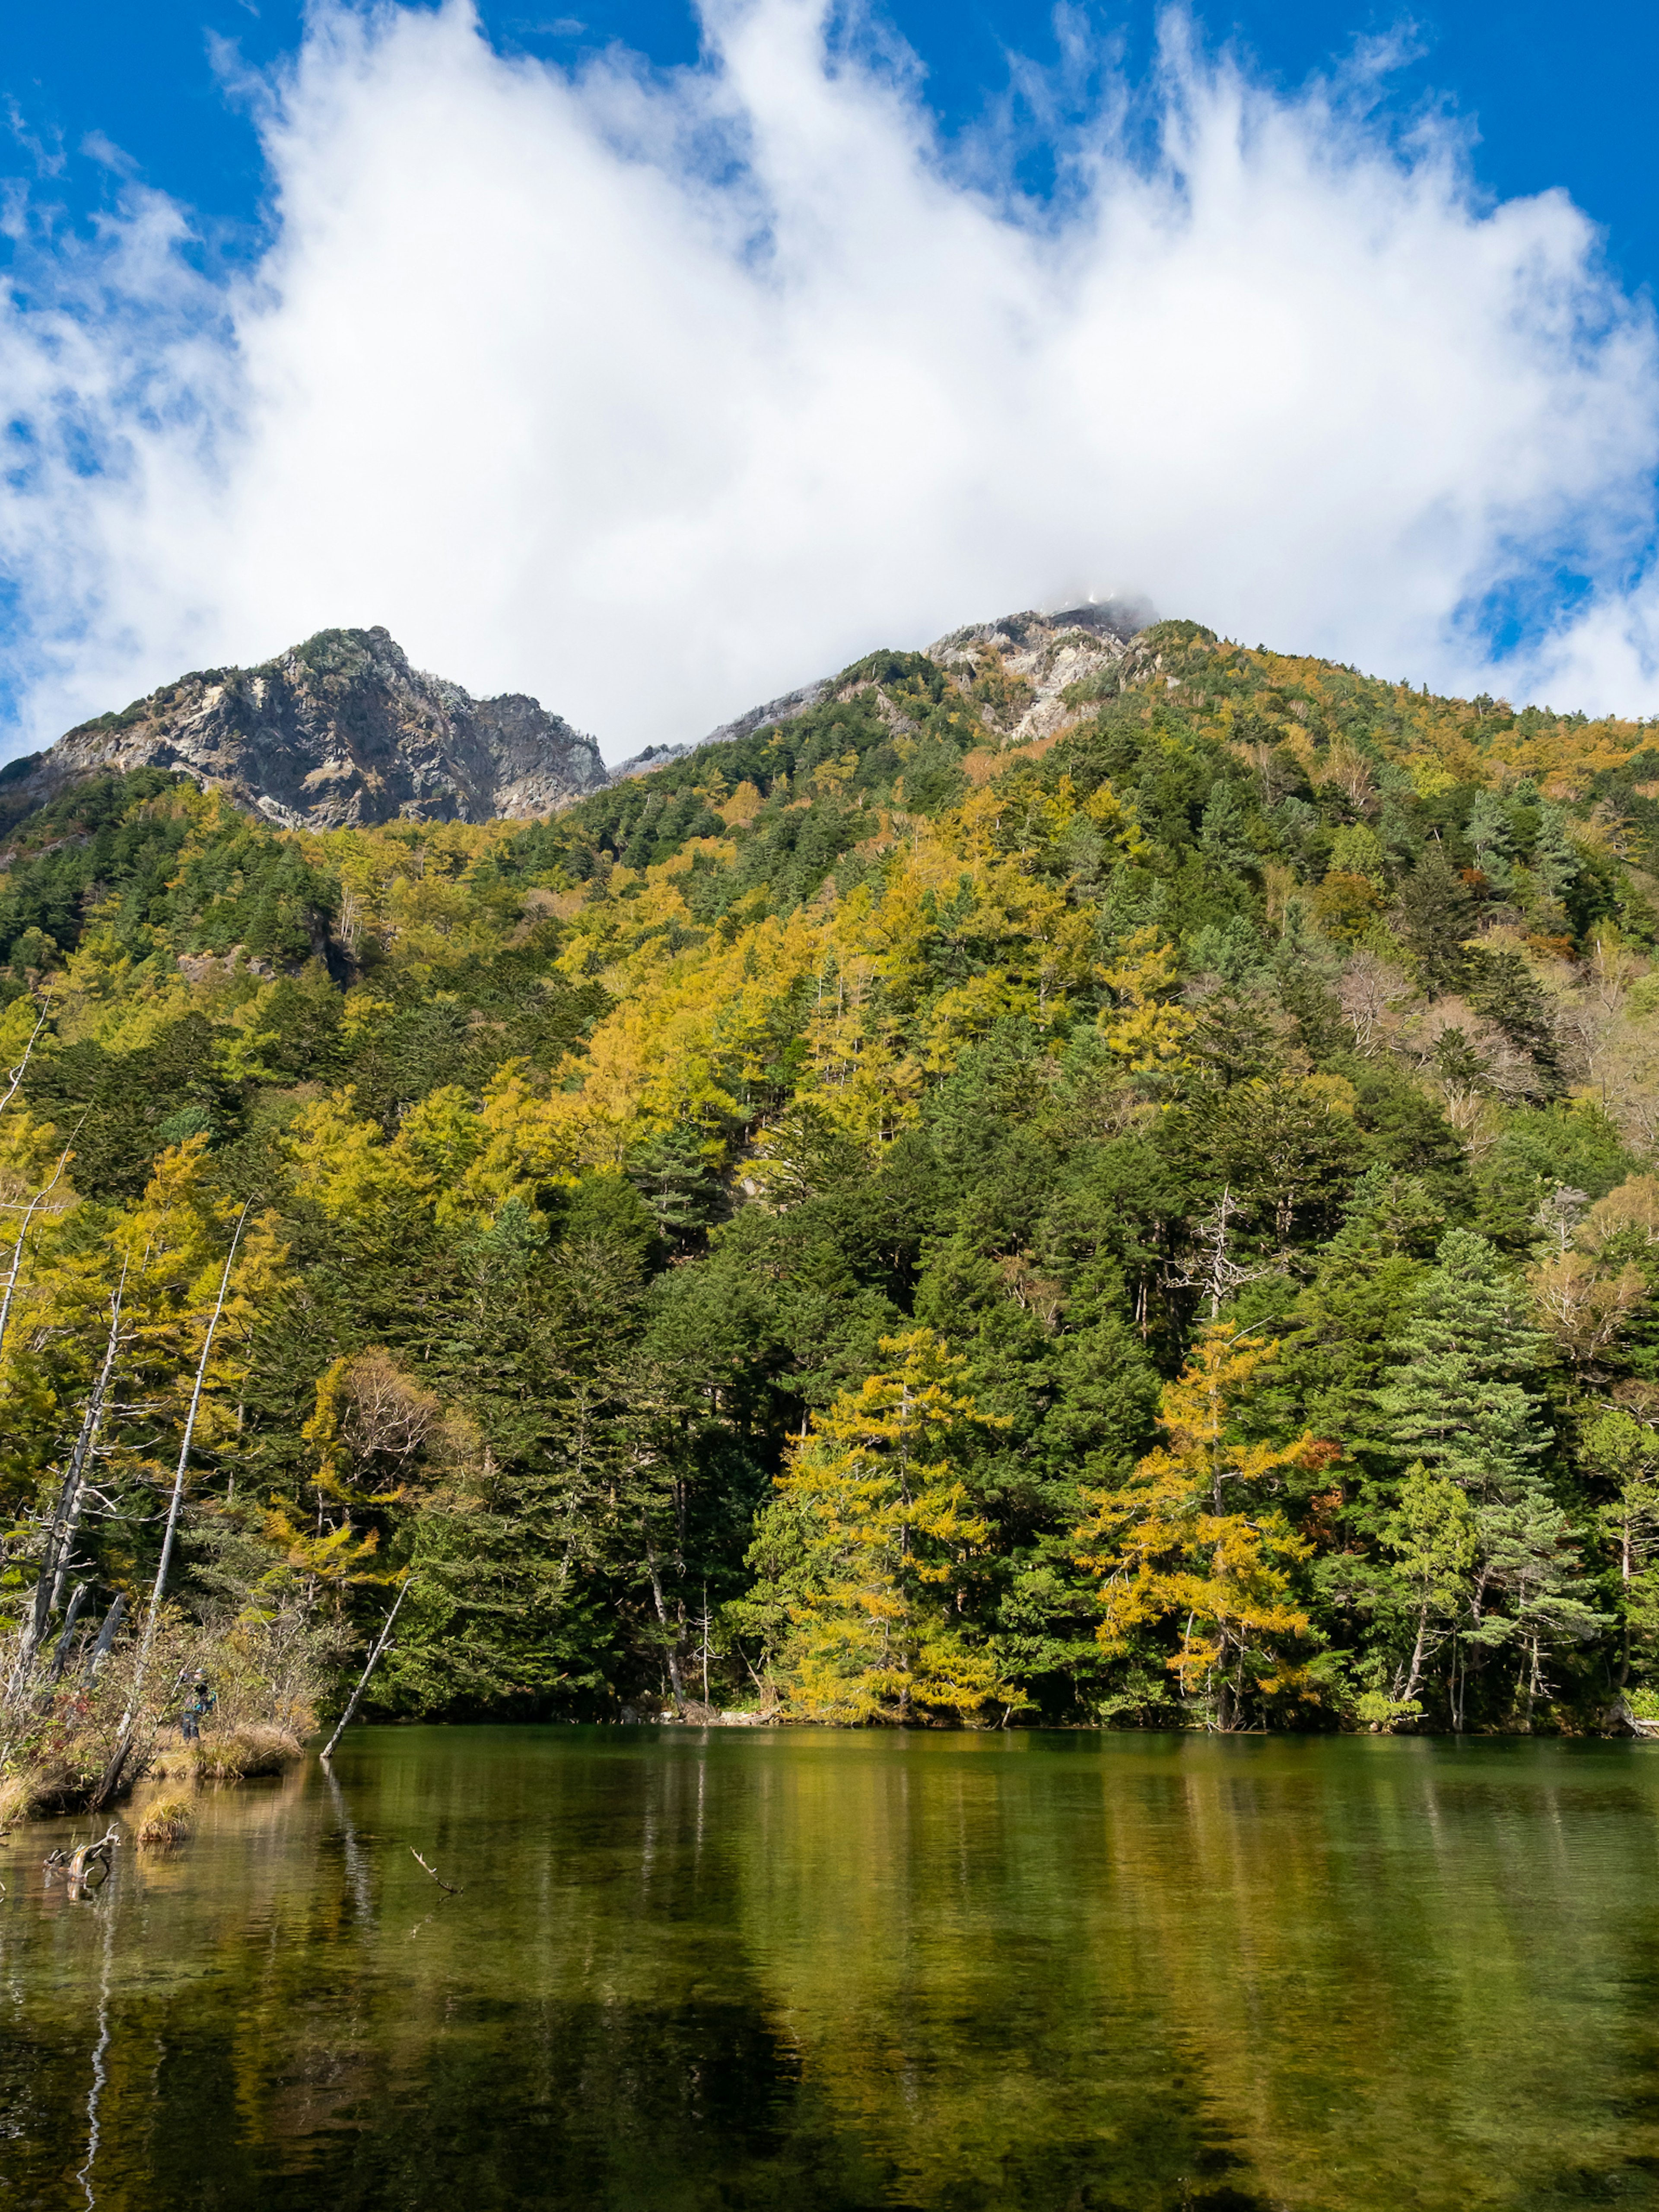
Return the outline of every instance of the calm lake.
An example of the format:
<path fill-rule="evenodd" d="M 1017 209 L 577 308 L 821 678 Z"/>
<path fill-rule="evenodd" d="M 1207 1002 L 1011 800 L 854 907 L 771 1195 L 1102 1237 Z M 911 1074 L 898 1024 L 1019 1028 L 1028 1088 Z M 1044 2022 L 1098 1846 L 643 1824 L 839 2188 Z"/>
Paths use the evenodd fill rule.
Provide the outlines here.
<path fill-rule="evenodd" d="M 1432 2208 L 1659 2205 L 1659 1746 L 1425 1741 L 546 1729 L 359 1729 L 326 1773 L 313 1761 L 281 1784 L 204 1793 L 194 1839 L 167 1853 L 123 1849 L 106 1890 L 76 1904 L 40 1866 L 69 1822 L 18 1830 L 0 1862 L 0 2210 L 25 2207 L 610 2208 L 632 2212 L 868 2208 Z M 444 1895 L 414 1862 L 412 1844 L 463 1894 Z"/>

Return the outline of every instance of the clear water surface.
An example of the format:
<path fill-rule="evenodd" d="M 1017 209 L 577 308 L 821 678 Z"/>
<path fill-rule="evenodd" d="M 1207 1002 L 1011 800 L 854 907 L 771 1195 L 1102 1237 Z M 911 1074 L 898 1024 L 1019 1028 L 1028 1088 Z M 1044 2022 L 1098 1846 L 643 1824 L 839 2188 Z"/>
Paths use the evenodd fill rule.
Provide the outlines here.
<path fill-rule="evenodd" d="M 203 1793 L 195 1838 L 166 1854 L 125 1847 L 108 1888 L 79 1904 L 40 1865 L 74 1823 L 17 1831 L 0 1863 L 0 2208 L 570 2208 L 570 2212 L 849 2212 L 849 2207 L 1140 2212 L 1141 2209 L 1659 2206 L 1659 1747 L 1542 1742 L 548 1729 L 357 1730 L 326 1774 L 313 1760 L 280 1784 Z M 446 1896 L 413 1860 L 412 1844 L 462 1893 Z"/>

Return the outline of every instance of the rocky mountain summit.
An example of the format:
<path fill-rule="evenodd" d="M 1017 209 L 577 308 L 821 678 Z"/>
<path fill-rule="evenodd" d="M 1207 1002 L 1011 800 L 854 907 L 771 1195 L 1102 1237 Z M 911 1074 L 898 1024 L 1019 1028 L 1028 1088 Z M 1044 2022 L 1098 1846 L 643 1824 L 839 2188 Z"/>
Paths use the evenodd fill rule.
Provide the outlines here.
<path fill-rule="evenodd" d="M 319 830 L 374 824 L 394 819 L 480 821 L 544 814 L 602 787 L 608 778 L 595 741 L 523 694 L 475 701 L 460 685 L 415 669 L 386 629 L 378 628 L 325 631 L 257 668 L 196 671 L 126 708 L 74 729 L 46 752 L 11 764 L 0 780 L 6 815 L 12 820 L 71 781 L 148 765 L 184 773 L 282 827 Z"/>
<path fill-rule="evenodd" d="M 1055 733 L 1083 711 L 1063 697 L 1068 687 L 1095 681 L 1124 660 L 1137 634 L 1158 618 L 1146 602 L 1114 599 L 1048 612 L 1030 610 L 958 629 L 925 648 L 928 658 L 970 686 L 977 684 L 988 716 L 1008 745 L 1022 744 Z M 837 692 L 836 678 L 820 678 L 743 714 L 709 732 L 699 744 L 713 744 L 743 738 L 759 728 L 793 720 L 834 696 L 843 696 L 872 687 L 875 678 L 866 673 Z M 613 781 L 629 775 L 643 775 L 699 750 L 697 745 L 654 748 L 616 770 Z M 985 699 L 987 675 L 993 678 L 990 699 Z"/>
<path fill-rule="evenodd" d="M 701 749 L 799 715 L 829 698 L 839 679 L 823 678 L 750 709 L 693 744 L 657 744 L 608 771 L 595 741 L 523 694 L 476 700 L 459 684 L 416 669 L 384 628 L 325 630 L 258 667 L 198 671 L 70 732 L 48 750 L 0 769 L 0 830 L 75 781 L 150 765 L 185 775 L 280 827 L 324 830 L 404 819 L 480 821 L 548 815 L 606 785 L 652 773 Z M 1154 618 L 1147 607 L 1112 600 L 1045 614 L 1030 611 L 958 629 L 927 648 L 929 657 L 972 685 L 1008 745 L 1053 735 L 1081 711 L 1063 696 L 1121 663 L 1136 632 Z"/>
<path fill-rule="evenodd" d="M 1067 690 L 1098 681 L 1125 661 L 1139 633 L 1158 618 L 1146 603 L 1113 599 L 1047 613 L 1029 611 L 959 629 L 927 647 L 929 659 L 968 684 L 978 684 L 983 698 L 987 676 L 994 676 L 986 712 L 1011 747 L 1053 736 L 1086 711 Z"/>

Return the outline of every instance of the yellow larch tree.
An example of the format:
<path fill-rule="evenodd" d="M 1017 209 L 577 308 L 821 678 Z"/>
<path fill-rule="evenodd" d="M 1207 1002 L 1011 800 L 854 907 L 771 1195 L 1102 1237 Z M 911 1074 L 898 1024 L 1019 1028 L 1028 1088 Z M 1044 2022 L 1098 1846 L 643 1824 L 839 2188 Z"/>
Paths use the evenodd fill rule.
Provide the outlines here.
<path fill-rule="evenodd" d="M 1327 1465 L 1333 1448 L 1308 1432 L 1283 1448 L 1245 1442 L 1230 1432 L 1230 1411 L 1259 1370 L 1277 1355 L 1275 1343 L 1247 1341 L 1235 1324 L 1222 1322 L 1203 1331 L 1182 1375 L 1164 1388 L 1158 1419 L 1167 1441 L 1141 1460 L 1121 1488 L 1087 1493 L 1093 1511 L 1075 1534 L 1080 1563 L 1099 1578 L 1099 1641 L 1113 1654 L 1127 1653 L 1139 1633 L 1174 1626 L 1178 1641 L 1166 1662 L 1183 1698 L 1208 1698 L 1219 1728 L 1240 1726 L 1252 1694 L 1304 1693 L 1306 1670 L 1285 1656 L 1283 1648 L 1308 1634 L 1309 1615 L 1292 1598 L 1291 1571 L 1312 1549 L 1268 1498 L 1286 1469 Z"/>
<path fill-rule="evenodd" d="M 881 1340 L 892 1364 L 840 1394 L 795 1446 L 778 1481 L 779 1510 L 794 1522 L 804 1553 L 789 1609 L 791 1631 L 779 1660 L 788 1711 L 803 1719 L 910 1723 L 946 1712 L 965 1719 L 991 1702 L 1024 1703 L 963 1617 L 966 1588 L 992 1536 L 988 1522 L 972 1507 L 961 1470 L 962 1453 L 975 1434 L 1004 1425 L 962 1390 L 965 1368 L 931 1329 Z"/>
<path fill-rule="evenodd" d="M 1103 980 L 1115 994 L 1116 1005 L 1100 1018 L 1101 1034 L 1109 1049 L 1133 1073 L 1174 1072 L 1182 1065 L 1186 1042 L 1196 1024 L 1196 1017 L 1187 1008 L 1168 1002 L 1178 980 L 1179 961 L 1175 949 L 1154 927 L 1135 930 L 1125 941 L 1115 962 L 1103 972 Z"/>

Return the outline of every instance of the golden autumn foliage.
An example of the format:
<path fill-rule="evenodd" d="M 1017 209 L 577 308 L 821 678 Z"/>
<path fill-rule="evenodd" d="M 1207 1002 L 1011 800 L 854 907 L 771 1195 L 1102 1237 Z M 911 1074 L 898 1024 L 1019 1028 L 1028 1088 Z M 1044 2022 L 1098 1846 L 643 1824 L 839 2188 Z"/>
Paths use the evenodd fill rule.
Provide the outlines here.
<path fill-rule="evenodd" d="M 779 1669 L 789 1712 L 806 1720 L 907 1722 L 944 1712 L 967 1718 L 994 1699 L 1008 1705 L 1024 1702 L 981 1641 L 967 1632 L 960 1614 L 960 1590 L 992 1537 L 989 1523 L 971 1504 L 958 1454 L 975 1432 L 998 1425 L 962 1389 L 965 1370 L 933 1331 L 924 1329 L 881 1341 L 893 1364 L 837 1397 L 793 1448 L 776 1487 L 799 1533 L 805 1567 Z"/>
<path fill-rule="evenodd" d="M 1249 1688 L 1271 1696 L 1304 1690 L 1306 1674 L 1285 1649 L 1308 1635 L 1310 1615 L 1291 1596 L 1291 1569 L 1312 1550 L 1269 1498 L 1283 1470 L 1325 1464 L 1330 1449 L 1309 1433 L 1282 1447 L 1243 1441 L 1231 1431 L 1231 1411 L 1253 1380 L 1276 1356 L 1275 1344 L 1248 1341 L 1234 1323 L 1222 1322 L 1203 1331 L 1182 1375 L 1164 1386 L 1158 1417 L 1167 1441 L 1139 1462 L 1129 1482 L 1091 1494 L 1091 1515 L 1075 1533 L 1084 1565 L 1099 1579 L 1100 1642 L 1121 1653 L 1141 1632 L 1173 1629 L 1177 1646 L 1165 1662 L 1185 1697 L 1211 1696 L 1223 1727 L 1240 1711 Z"/>
<path fill-rule="evenodd" d="M 1594 1583 L 1611 1479 L 1576 1455 L 1586 1402 L 1608 1395 L 1647 1427 L 1659 1246 L 1657 779 L 1644 728 L 1449 700 L 1163 623 L 1119 655 L 1098 636 L 1030 639 L 1026 619 L 924 655 L 874 654 L 811 709 L 531 822 L 280 833 L 153 770 L 98 787 L 24 823 L 0 886 L 0 1066 L 38 1058 L 0 1125 L 0 1275 L 15 1265 L 0 1353 L 0 1474 L 18 1560 L 57 1492 L 121 1294 L 118 1394 L 96 1451 L 112 1498 L 95 1546 L 100 1596 L 140 1589 L 228 1237 L 250 1204 L 204 1384 L 183 1539 L 203 1607 L 252 1590 L 261 1619 L 320 1608 L 346 1644 L 377 1607 L 374 1583 L 418 1567 L 387 1677 L 410 1710 L 605 1710 L 613 1696 L 782 1693 L 796 1717 L 987 1719 L 1025 1695 L 1052 1716 L 1253 1722 L 1289 1694 L 1321 1637 L 1328 1714 L 1419 1674 L 1453 1635 L 1400 1531 L 1446 1499 L 1411 1486 L 1373 1415 L 1418 1355 L 1405 1317 L 1447 1234 L 1474 1235 L 1490 1300 L 1527 1315 L 1526 1341 L 1494 1387 L 1526 1400 L 1528 1455 L 1567 1472 L 1550 1572 Z M 1471 1585 L 1513 1623 L 1543 1601 L 1488 1529 Z M 1346 1439 L 1354 1480 L 1293 1528 L 1316 1431 Z M 1502 1625 L 1476 1647 L 1482 1724 L 1510 1711 Z M 1545 1640 L 1582 1703 L 1601 1658 L 1592 1625 Z M 1044 655 L 1090 672 L 1034 704 Z"/>
<path fill-rule="evenodd" d="M 1184 1044 L 1196 1024 L 1196 1015 L 1175 1001 L 1180 967 L 1175 949 L 1153 927 L 1132 933 L 1115 964 L 1104 969 L 1103 979 L 1115 994 L 1115 1006 L 1101 1018 L 1101 1033 L 1110 1051 L 1134 1074 L 1175 1069 L 1181 1063 Z"/>

